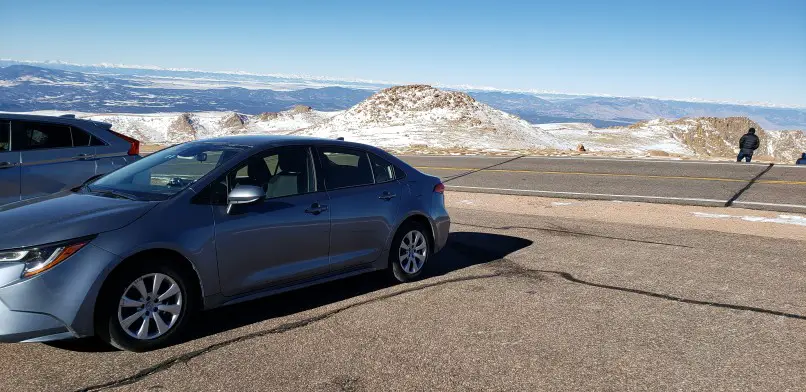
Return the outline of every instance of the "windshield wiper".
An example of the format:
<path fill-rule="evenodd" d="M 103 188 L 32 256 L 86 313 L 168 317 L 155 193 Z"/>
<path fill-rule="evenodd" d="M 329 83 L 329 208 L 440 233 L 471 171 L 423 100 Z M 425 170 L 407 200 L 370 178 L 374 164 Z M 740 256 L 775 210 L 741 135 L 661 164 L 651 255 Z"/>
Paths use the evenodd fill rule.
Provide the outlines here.
<path fill-rule="evenodd" d="M 71 191 L 76 192 L 77 192 L 86 187 L 87 188 L 89 189 L 88 184 L 93 181 L 104 175 L 104 173 L 100 173 L 102 174 L 98 174 L 94 175 L 86 180 L 80 185 L 71 189 Z"/>
<path fill-rule="evenodd" d="M 138 201 L 139 199 L 132 195 L 125 193 L 113 190 L 94 190 L 87 188 L 91 193 L 101 195 L 112 197 L 125 199 L 134 201 Z"/>

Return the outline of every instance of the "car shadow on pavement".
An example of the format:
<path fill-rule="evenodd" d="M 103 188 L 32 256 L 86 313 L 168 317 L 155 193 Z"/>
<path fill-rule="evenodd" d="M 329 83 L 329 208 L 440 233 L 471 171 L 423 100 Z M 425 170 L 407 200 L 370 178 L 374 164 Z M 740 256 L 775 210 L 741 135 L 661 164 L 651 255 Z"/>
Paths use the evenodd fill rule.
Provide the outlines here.
<path fill-rule="evenodd" d="M 191 338 L 199 338 L 274 318 L 287 316 L 394 286 L 398 284 L 389 278 L 386 271 L 361 275 L 248 302 L 211 310 L 200 315 L 201 320 L 200 325 L 196 330 L 191 332 Z M 475 232 L 458 232 L 451 233 L 445 248 L 430 259 L 422 280 L 440 276 L 475 265 L 499 260 L 516 251 L 531 245 L 532 241 L 522 238 L 504 235 Z M 456 246 L 462 244 L 483 247 L 484 251 L 472 256 L 457 251 Z"/>
<path fill-rule="evenodd" d="M 194 328 L 188 333 L 187 340 L 197 339 L 271 319 L 291 315 L 391 287 L 398 284 L 391 279 L 386 271 L 382 271 L 339 280 L 251 301 L 206 311 L 199 315 Z M 450 234 L 446 247 L 430 259 L 422 279 L 433 278 L 476 265 L 499 260 L 516 251 L 530 246 L 533 242 L 523 238 L 497 234 L 474 232 L 457 232 Z M 51 346 L 73 351 L 106 351 L 113 350 L 95 338 L 86 338 L 59 342 L 47 343 Z M 469 246 L 480 250 L 471 254 L 458 251 Z"/>

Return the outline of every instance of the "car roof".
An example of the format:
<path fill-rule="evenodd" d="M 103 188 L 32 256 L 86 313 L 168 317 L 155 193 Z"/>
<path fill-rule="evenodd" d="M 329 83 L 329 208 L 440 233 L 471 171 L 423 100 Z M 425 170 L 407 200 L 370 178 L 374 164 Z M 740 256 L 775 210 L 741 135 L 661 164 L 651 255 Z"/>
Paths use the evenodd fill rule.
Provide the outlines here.
<path fill-rule="evenodd" d="M 108 123 L 97 121 L 72 117 L 70 115 L 60 116 L 36 115 L 31 114 L 9 113 L 0 112 L 0 119 L 26 121 L 47 122 L 52 123 L 74 125 L 79 127 L 88 125 L 98 127 L 105 129 L 110 129 L 113 125 Z"/>
<path fill-rule="evenodd" d="M 261 147 L 302 144 L 315 145 L 329 145 L 358 148 L 367 150 L 378 151 L 376 147 L 360 143 L 352 142 L 341 140 L 324 138 L 309 136 L 285 135 L 264 135 L 257 134 L 253 135 L 235 135 L 204 139 L 197 140 L 189 143 L 221 143 L 237 145 L 243 145 L 256 148 Z"/>

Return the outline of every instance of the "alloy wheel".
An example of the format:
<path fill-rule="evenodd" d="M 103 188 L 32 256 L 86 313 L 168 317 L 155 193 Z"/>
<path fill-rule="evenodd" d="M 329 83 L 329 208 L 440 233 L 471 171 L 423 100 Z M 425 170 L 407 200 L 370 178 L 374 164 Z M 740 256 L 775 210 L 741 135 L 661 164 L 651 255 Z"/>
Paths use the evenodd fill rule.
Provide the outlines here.
<path fill-rule="evenodd" d="M 161 273 L 153 273 L 139 277 L 127 287 L 120 299 L 118 307 L 118 320 L 123 330 L 130 336 L 139 340 L 150 340 L 162 336 L 174 327 L 180 317 L 183 305 L 182 290 L 175 280 L 169 276 Z"/>
<path fill-rule="evenodd" d="M 422 267 L 426 260 L 428 252 L 428 242 L 423 234 L 417 230 L 412 230 L 405 235 L 401 241 L 398 254 L 398 259 L 401 267 L 406 274 L 416 274 Z"/>

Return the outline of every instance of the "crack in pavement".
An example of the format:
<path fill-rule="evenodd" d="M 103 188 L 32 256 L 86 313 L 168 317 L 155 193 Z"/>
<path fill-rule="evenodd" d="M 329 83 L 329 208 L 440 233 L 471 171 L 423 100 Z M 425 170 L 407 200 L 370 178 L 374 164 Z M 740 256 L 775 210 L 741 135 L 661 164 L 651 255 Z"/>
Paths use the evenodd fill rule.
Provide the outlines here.
<path fill-rule="evenodd" d="M 591 282 L 586 281 L 575 277 L 571 274 L 563 271 L 541 270 L 531 270 L 541 273 L 558 275 L 567 281 L 588 286 L 637 294 L 688 304 L 701 305 L 737 310 L 748 311 L 802 320 L 806 320 L 806 315 L 803 315 L 772 310 L 757 307 L 741 305 L 728 304 L 710 301 L 689 299 L 666 294 L 657 293 L 644 290 L 627 288 Z"/>
<path fill-rule="evenodd" d="M 498 163 L 485 167 L 465 172 L 452 177 L 448 177 L 443 180 L 443 184 L 453 180 L 473 174 L 482 171 L 486 170 L 509 163 L 524 157 L 526 155 L 522 155 L 511 159 Z"/>
<path fill-rule="evenodd" d="M 77 391 L 97 391 L 134 384 L 156 374 L 167 370 L 177 364 L 186 364 L 191 360 L 236 343 L 274 334 L 281 334 L 325 320 L 345 311 L 405 294 L 448 284 L 501 277 L 523 277 L 531 280 L 544 281 L 548 280 L 547 275 L 558 276 L 568 282 L 587 286 L 636 294 L 687 304 L 699 305 L 753 312 L 802 320 L 806 320 L 806 316 L 743 305 L 737 305 L 690 299 L 647 291 L 591 282 L 580 279 L 567 272 L 547 270 L 535 270 L 527 268 L 509 259 L 499 257 L 493 252 L 483 248 L 452 241 L 449 246 L 464 256 L 478 261 L 480 254 L 492 261 L 480 265 L 489 266 L 494 271 L 486 274 L 479 274 L 446 279 L 436 282 L 416 286 L 372 298 L 335 309 L 325 313 L 296 321 L 284 323 L 276 327 L 248 334 L 210 345 L 204 348 L 178 355 L 139 371 L 133 375 L 119 379 L 78 389 Z"/>
<path fill-rule="evenodd" d="M 550 270 L 530 269 L 504 258 L 489 264 L 493 266 L 499 265 L 496 276 L 521 276 L 541 280 L 546 280 L 544 275 L 548 274 L 558 276 L 567 281 L 575 284 L 642 295 L 686 304 L 701 305 L 734 310 L 748 311 L 801 320 L 806 320 L 806 315 L 771 310 L 752 306 L 729 304 L 710 301 L 692 299 L 666 294 L 657 293 L 649 291 L 591 282 L 578 278 L 567 272 Z M 487 251 L 482 248 L 459 243 L 455 243 L 453 247 L 461 253 L 483 253 Z"/>
<path fill-rule="evenodd" d="M 624 241 L 641 243 L 659 245 L 670 246 L 683 248 L 696 249 L 693 246 L 655 241 L 641 240 L 620 237 L 616 237 L 568 230 L 525 226 L 490 226 L 452 221 L 453 224 L 464 226 L 500 230 L 507 230 L 520 229 L 531 230 L 574 235 L 576 236 L 591 237 Z"/>

